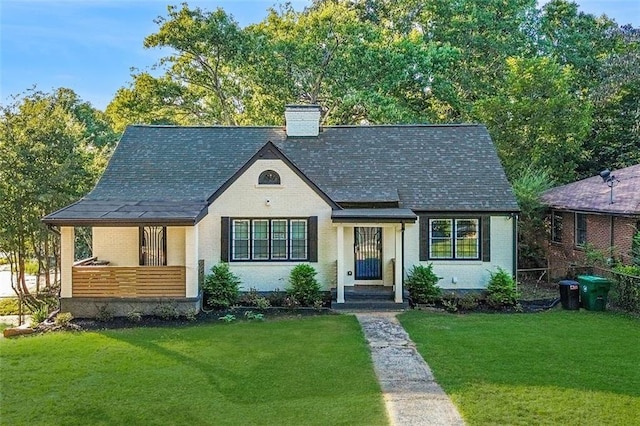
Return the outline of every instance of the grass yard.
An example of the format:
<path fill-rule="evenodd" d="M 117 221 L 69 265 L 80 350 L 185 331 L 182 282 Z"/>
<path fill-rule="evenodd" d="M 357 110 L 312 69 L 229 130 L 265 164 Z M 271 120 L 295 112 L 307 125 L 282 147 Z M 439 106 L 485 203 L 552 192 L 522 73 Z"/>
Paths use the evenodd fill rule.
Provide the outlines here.
<path fill-rule="evenodd" d="M 640 320 L 608 312 L 568 311 L 554 310 L 537 314 L 475 314 L 461 315 L 439 314 L 411 311 L 400 315 L 401 322 L 432 369 L 437 381 L 452 398 L 469 425 L 541 425 L 638 425 L 640 420 Z"/>
<path fill-rule="evenodd" d="M 290 320 L 279 320 L 257 323 L 209 324 L 180 327 L 127 329 L 96 332 L 73 332 L 53 333 L 31 337 L 0 340 L 1 376 L 0 423 L 7 425 L 36 425 L 53 424 L 76 425 L 133 425 L 200 424 L 233 425 L 263 424 L 294 425 L 358 424 L 377 425 L 387 424 L 386 413 L 365 340 L 354 316 L 323 316 Z"/>

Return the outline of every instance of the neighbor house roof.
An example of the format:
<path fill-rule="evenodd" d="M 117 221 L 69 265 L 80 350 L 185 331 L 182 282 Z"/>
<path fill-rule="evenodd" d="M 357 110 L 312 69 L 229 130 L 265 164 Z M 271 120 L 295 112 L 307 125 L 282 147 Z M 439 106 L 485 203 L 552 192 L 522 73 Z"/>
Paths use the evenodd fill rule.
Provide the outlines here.
<path fill-rule="evenodd" d="M 565 185 L 557 187 L 545 192 L 542 197 L 543 202 L 550 207 L 555 209 L 622 215 L 640 215 L 640 163 L 626 168 L 612 171 L 611 175 L 615 176 L 613 191 L 613 205 L 610 201 L 611 188 L 599 175 Z"/>
<path fill-rule="evenodd" d="M 50 223 L 69 223 L 74 221 L 113 220 L 145 222 L 152 220 L 171 219 L 175 222 L 193 223 L 201 217 L 211 196 L 222 187 L 268 142 L 272 142 L 293 165 L 335 203 L 395 203 L 398 207 L 416 211 L 495 212 L 517 212 L 518 207 L 486 128 L 480 125 L 405 125 L 325 127 L 318 137 L 288 138 L 283 127 L 226 127 L 136 126 L 127 127 L 103 175 L 93 190 L 80 201 L 46 217 L 44 221 Z"/>

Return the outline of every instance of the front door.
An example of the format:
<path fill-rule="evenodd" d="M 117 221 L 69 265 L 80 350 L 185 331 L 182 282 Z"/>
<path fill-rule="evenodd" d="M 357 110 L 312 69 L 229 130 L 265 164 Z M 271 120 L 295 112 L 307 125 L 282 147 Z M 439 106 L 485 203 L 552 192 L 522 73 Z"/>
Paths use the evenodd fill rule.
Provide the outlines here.
<path fill-rule="evenodd" d="M 355 278 L 357 280 L 382 280 L 382 228 L 376 227 L 354 227 Z"/>

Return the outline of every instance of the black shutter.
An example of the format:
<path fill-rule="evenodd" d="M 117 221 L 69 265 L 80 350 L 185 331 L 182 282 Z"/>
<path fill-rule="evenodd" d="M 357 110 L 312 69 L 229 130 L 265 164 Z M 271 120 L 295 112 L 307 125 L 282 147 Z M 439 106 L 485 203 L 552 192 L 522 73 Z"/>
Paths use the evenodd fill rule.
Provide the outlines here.
<path fill-rule="evenodd" d="M 229 262 L 230 258 L 230 217 L 222 217 L 221 220 L 221 262 Z"/>
<path fill-rule="evenodd" d="M 419 216 L 419 260 L 424 261 L 428 260 L 428 244 L 429 232 L 428 226 L 429 220 L 427 216 Z"/>
<path fill-rule="evenodd" d="M 491 244 L 490 243 L 490 222 L 491 216 L 484 216 L 480 218 L 481 222 L 481 226 L 482 246 L 481 251 L 482 249 L 482 262 L 490 262 L 491 257 L 490 248 Z"/>
<path fill-rule="evenodd" d="M 318 262 L 318 216 L 312 216 L 308 218 L 308 258 L 309 262 Z"/>

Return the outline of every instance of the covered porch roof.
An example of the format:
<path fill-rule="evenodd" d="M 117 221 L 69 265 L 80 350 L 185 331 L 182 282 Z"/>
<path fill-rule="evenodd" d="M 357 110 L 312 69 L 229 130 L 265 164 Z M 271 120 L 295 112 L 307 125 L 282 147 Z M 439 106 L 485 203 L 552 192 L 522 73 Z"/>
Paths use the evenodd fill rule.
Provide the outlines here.
<path fill-rule="evenodd" d="M 82 199 L 77 202 L 44 217 L 43 222 L 50 225 L 65 226 L 121 226 L 150 224 L 169 224 L 177 226 L 191 226 L 198 222 L 206 213 L 207 206 L 206 202 L 168 201 L 137 201 L 115 200 L 94 200 Z"/>
<path fill-rule="evenodd" d="M 353 209 L 335 210 L 332 213 L 332 222 L 336 223 L 413 223 L 417 220 L 417 216 L 411 209 L 403 208 L 357 208 Z"/>

